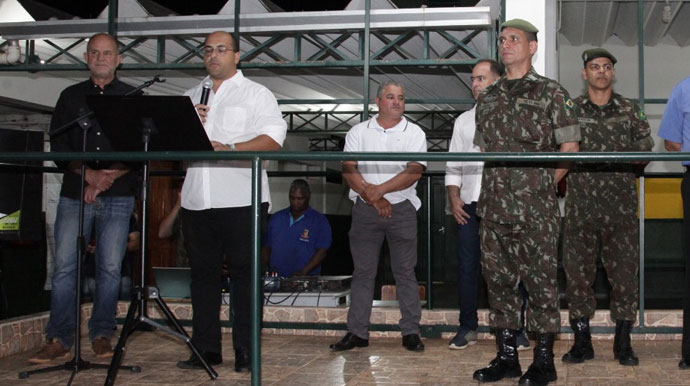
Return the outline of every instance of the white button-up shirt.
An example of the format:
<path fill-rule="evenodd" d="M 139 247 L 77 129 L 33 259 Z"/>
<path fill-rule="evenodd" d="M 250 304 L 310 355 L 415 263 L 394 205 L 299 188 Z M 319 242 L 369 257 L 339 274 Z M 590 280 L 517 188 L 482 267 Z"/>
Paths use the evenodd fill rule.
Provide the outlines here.
<path fill-rule="evenodd" d="M 233 77 L 223 82 L 215 93 L 211 91 L 208 102 L 209 110 L 204 128 L 210 140 L 226 144 L 244 142 L 261 135 L 267 135 L 282 146 L 287 130 L 287 125 L 283 118 L 274 95 L 265 87 L 244 77 L 239 69 Z M 251 205 L 251 161 L 203 161 L 191 162 L 188 166 L 182 192 L 182 207 L 189 210 L 201 210 L 215 208 L 240 207 Z M 267 173 L 264 165 L 262 172 L 262 202 L 270 202 L 270 196 Z M 202 91 L 203 82 L 184 93 L 191 98 L 194 104 L 199 103 Z"/>
<path fill-rule="evenodd" d="M 362 122 L 352 127 L 346 135 L 345 152 L 427 152 L 426 136 L 422 129 L 415 124 L 407 121 L 405 117 L 395 126 L 387 129 L 382 128 L 376 120 L 377 115 L 367 121 Z M 357 161 L 358 170 L 366 182 L 378 185 L 387 181 L 406 169 L 409 162 L 403 161 Z M 421 207 L 421 201 L 416 194 L 416 182 L 407 188 L 399 191 L 383 194 L 385 198 L 392 204 L 398 203 L 409 200 L 417 210 Z M 360 195 L 350 188 L 349 198 L 354 202 Z M 425 167 L 427 162 L 419 161 L 414 161 Z"/>
<path fill-rule="evenodd" d="M 480 194 L 483 166 L 483 162 L 447 162 L 446 166 L 445 185 L 452 185 L 460 187 L 460 198 L 465 204 L 469 204 L 478 200 Z M 449 148 L 449 152 L 479 152 L 482 150 L 473 143 L 476 128 L 475 119 L 476 104 L 471 110 L 465 112 L 458 117 L 455 122 L 451 142 Z"/>

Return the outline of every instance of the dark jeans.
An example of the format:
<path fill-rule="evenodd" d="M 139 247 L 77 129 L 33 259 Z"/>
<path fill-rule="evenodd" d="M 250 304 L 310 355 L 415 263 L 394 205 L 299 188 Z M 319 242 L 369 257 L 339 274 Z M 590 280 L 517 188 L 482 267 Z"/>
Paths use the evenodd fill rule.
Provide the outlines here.
<path fill-rule="evenodd" d="M 193 313 L 193 328 L 192 341 L 198 350 L 205 352 L 221 353 L 221 328 L 220 323 L 221 289 L 221 268 L 225 257 L 231 282 L 231 306 L 234 314 L 233 323 L 233 348 L 251 349 L 251 251 L 252 247 L 251 206 L 233 208 L 218 208 L 196 211 L 181 209 L 182 227 L 191 270 L 191 290 Z M 262 203 L 262 227 L 265 222 L 268 207 L 268 203 Z"/>
<path fill-rule="evenodd" d="M 460 312 L 459 319 L 460 327 L 465 331 L 476 330 L 478 327 L 477 306 L 478 286 L 478 281 L 480 269 L 480 259 L 481 255 L 479 233 L 479 223 L 480 219 L 476 216 L 476 202 L 463 205 L 463 210 L 470 215 L 467 224 L 457 224 L 457 252 L 459 272 L 458 281 L 459 307 Z"/>
<path fill-rule="evenodd" d="M 686 171 L 683 176 L 681 187 L 681 193 L 683 205 L 683 255 L 685 263 L 685 286 L 686 286 L 683 310 L 683 323 L 682 346 L 682 356 L 686 359 L 690 359 L 690 173 L 686 166 Z"/>
<path fill-rule="evenodd" d="M 100 337 L 111 338 L 116 326 L 115 315 L 121 278 L 121 267 L 129 232 L 129 224 L 134 206 L 134 196 L 106 196 L 97 198 L 96 204 L 84 204 L 84 239 L 90 241 L 92 226 L 97 243 L 95 254 L 95 287 L 92 314 L 88 321 L 90 341 Z M 50 317 L 45 330 L 48 339 L 56 337 L 67 349 L 73 345 L 76 319 L 76 299 L 77 242 L 80 201 L 62 196 L 58 204 L 55 226 L 55 240 L 56 244 L 55 267 L 52 278 L 51 305 Z"/>

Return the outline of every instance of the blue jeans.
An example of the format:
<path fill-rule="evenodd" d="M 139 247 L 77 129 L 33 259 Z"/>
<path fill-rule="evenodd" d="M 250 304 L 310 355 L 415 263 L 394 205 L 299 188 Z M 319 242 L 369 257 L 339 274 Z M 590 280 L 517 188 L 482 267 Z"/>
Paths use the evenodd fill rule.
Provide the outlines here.
<path fill-rule="evenodd" d="M 96 263 L 95 280 L 96 284 L 93 303 L 93 311 L 88 324 L 90 341 L 100 337 L 111 338 L 116 326 L 115 316 L 121 277 L 120 272 L 129 232 L 129 223 L 134 207 L 134 197 L 100 197 L 95 204 L 84 204 L 84 240 L 90 240 L 92 227 L 95 231 L 96 246 L 95 257 Z M 79 215 L 79 200 L 60 197 L 55 224 L 55 241 L 56 245 L 55 268 L 52 278 L 51 307 L 50 317 L 46 329 L 47 339 L 56 338 L 67 348 L 71 347 L 74 338 L 76 315 L 75 302 L 76 292 L 77 246 Z"/>
<path fill-rule="evenodd" d="M 465 331 L 476 330 L 478 327 L 477 304 L 478 288 L 478 282 L 480 267 L 480 256 L 481 258 L 479 231 L 479 219 L 476 215 L 476 202 L 463 205 L 463 210 L 470 215 L 467 224 L 457 224 L 457 251 L 459 270 L 458 284 L 460 317 L 459 315 L 460 328 Z"/>

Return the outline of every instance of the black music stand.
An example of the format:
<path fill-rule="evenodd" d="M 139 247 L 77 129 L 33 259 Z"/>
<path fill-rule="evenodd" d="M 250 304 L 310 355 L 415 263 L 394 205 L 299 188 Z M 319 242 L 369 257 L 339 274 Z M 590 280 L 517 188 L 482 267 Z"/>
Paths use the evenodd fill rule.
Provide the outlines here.
<path fill-rule="evenodd" d="M 110 141 L 112 148 L 119 151 L 214 151 L 191 100 L 184 96 L 107 96 L 95 95 L 87 97 L 87 102 Z M 153 286 L 145 286 L 147 213 L 149 160 L 143 163 L 141 241 L 141 269 L 139 286 L 134 288 L 130 305 L 108 372 L 105 385 L 113 385 L 122 361 L 124 347 L 129 336 L 141 323 L 164 331 L 183 340 L 203 365 L 211 379 L 217 379 L 217 374 L 195 347 L 187 333 L 159 295 L 158 289 Z M 149 318 L 147 314 L 147 301 L 154 299 L 174 330 Z"/>

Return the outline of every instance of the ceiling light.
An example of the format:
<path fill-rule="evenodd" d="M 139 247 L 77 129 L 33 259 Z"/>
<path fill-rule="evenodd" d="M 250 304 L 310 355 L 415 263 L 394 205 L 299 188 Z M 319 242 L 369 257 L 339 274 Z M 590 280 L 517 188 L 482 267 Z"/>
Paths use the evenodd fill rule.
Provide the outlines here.
<path fill-rule="evenodd" d="M 672 16 L 672 11 L 669 2 L 669 0 L 666 0 L 662 13 L 662 21 L 667 24 L 671 22 Z"/>

